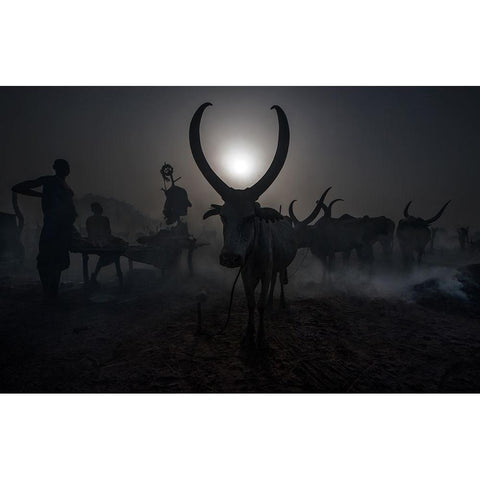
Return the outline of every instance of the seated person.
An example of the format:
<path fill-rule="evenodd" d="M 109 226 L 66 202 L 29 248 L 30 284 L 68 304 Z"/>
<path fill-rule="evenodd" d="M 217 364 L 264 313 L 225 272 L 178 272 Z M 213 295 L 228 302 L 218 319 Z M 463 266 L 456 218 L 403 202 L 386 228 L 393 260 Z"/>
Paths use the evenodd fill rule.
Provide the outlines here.
<path fill-rule="evenodd" d="M 89 243 L 96 247 L 106 248 L 125 247 L 129 244 L 122 239 L 112 235 L 110 224 L 108 217 L 103 216 L 103 207 L 97 202 L 91 203 L 91 209 L 93 213 L 86 221 L 87 234 Z M 91 277 L 91 282 L 96 283 L 96 278 L 101 268 L 115 262 L 115 264 L 120 283 L 122 283 L 122 277 L 119 259 L 121 253 L 109 252 L 101 253 L 95 270 Z"/>
<path fill-rule="evenodd" d="M 103 207 L 97 202 L 91 203 L 91 209 L 93 213 L 86 221 L 87 234 L 89 242 L 95 246 L 103 247 L 109 244 L 112 238 L 110 223 L 108 217 L 102 215 L 103 213 Z"/>

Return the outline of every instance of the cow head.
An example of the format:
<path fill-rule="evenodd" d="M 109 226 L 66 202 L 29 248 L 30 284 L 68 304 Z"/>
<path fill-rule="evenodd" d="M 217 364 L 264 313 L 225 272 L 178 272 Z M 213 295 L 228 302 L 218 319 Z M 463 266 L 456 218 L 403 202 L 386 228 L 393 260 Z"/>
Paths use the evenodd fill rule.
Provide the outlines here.
<path fill-rule="evenodd" d="M 224 183 L 210 167 L 202 150 L 199 131 L 202 115 L 210 103 L 204 103 L 196 111 L 191 121 L 189 135 L 191 149 L 194 160 L 203 175 L 224 201 L 224 205 L 212 205 L 212 209 L 205 213 L 204 219 L 214 215 L 220 215 L 223 225 L 224 244 L 220 256 L 220 263 L 224 266 L 232 268 L 242 266 L 253 246 L 257 220 L 268 221 L 276 221 L 283 218 L 281 214 L 272 208 L 261 208 L 257 200 L 268 188 L 280 172 L 286 159 L 289 143 L 289 128 L 286 116 L 282 109 L 278 106 L 271 107 L 277 112 L 279 127 L 278 143 L 276 152 L 270 167 L 261 179 L 251 187 L 243 190 L 234 189 Z"/>
<path fill-rule="evenodd" d="M 298 247 L 301 248 L 310 246 L 311 240 L 311 229 L 312 227 L 308 225 L 315 219 L 320 212 L 324 205 L 323 203 L 327 194 L 332 187 L 330 187 L 325 190 L 320 199 L 316 203 L 316 205 L 311 214 L 306 217 L 303 221 L 298 220 L 294 213 L 293 209 L 293 205 L 296 200 L 292 201 L 289 206 L 289 215 L 292 222 L 295 233 L 296 242 Z"/>
<path fill-rule="evenodd" d="M 419 217 L 414 217 L 409 214 L 409 208 L 412 202 L 413 201 L 408 202 L 404 210 L 404 219 L 409 223 L 414 224 L 420 226 L 428 227 L 432 223 L 439 219 L 450 202 L 449 199 L 442 207 L 438 213 L 434 216 L 428 219 L 424 219 Z"/>

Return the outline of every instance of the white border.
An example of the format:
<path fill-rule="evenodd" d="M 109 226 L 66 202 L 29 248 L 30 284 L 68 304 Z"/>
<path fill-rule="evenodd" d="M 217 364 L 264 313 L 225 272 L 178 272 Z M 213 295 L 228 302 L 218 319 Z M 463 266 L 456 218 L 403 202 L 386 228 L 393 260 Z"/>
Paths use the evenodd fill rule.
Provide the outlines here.
<path fill-rule="evenodd" d="M 2 85 L 478 85 L 478 8 L 474 1 L 375 1 L 297 2 L 247 0 L 228 4 L 223 1 L 136 2 L 87 0 L 83 2 L 45 1 L 2 2 L 0 9 L 1 81 Z M 0 397 L 1 443 L 0 475 L 7 479 L 146 478 L 319 478 L 477 478 L 478 396 L 328 395 L 142 395 L 4 395 Z"/>
<path fill-rule="evenodd" d="M 478 446 L 479 416 L 471 414 L 478 408 L 478 397 L 473 395 L 165 395 L 12 395 L 2 397 L 0 449 L 2 455 L 0 474 L 7 479 L 42 479 L 169 478 L 227 479 L 268 478 L 291 479 L 295 478 L 424 479 L 478 478 Z"/>
<path fill-rule="evenodd" d="M 2 2 L 0 11 L 1 81 L 3 85 L 216 85 L 473 85 L 479 84 L 478 53 L 478 2 L 459 0 L 454 3 L 441 0 L 406 0 L 399 2 L 342 0 L 333 2 L 318 1 L 246 0 L 228 3 L 218 0 L 163 2 L 139 0 L 135 2 L 86 0 L 72 4 L 59 0 L 32 1 Z"/>

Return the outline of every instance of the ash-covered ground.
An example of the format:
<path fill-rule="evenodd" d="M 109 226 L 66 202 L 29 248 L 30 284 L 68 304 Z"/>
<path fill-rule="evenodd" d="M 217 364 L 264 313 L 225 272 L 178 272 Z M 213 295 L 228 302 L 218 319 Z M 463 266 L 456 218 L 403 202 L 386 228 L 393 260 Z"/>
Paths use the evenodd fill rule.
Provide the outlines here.
<path fill-rule="evenodd" d="M 291 280 L 286 290 L 289 307 L 284 311 L 280 306 L 277 293 L 273 309 L 266 318 L 267 350 L 261 354 L 252 354 L 242 349 L 241 340 L 248 316 L 241 283 L 237 284 L 230 321 L 224 333 L 218 334 L 226 319 L 231 285 L 236 272 L 219 268 L 213 256 L 198 266 L 196 275 L 191 278 L 183 271 L 162 277 L 158 271 L 137 264 L 124 292 L 118 290 L 111 266 L 100 274 L 100 288 L 88 291 L 82 288 L 79 275 L 66 272 L 58 305 L 47 306 L 42 303 L 40 285 L 34 269 L 2 274 L 0 281 L 0 391 L 5 392 L 480 392 L 480 266 L 477 258 L 429 257 L 425 266 L 407 274 L 399 269 L 377 265 L 372 276 L 356 269 L 341 269 L 327 282 L 323 282 L 321 268 L 309 255 L 299 252 L 290 271 Z M 202 291 L 208 294 L 201 308 L 203 328 L 199 332 L 197 296 Z"/>

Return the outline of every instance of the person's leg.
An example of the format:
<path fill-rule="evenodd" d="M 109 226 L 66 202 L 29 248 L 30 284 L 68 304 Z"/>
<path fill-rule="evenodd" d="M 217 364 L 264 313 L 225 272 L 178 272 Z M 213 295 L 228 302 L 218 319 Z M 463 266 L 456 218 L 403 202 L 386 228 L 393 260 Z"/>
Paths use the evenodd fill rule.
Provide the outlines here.
<path fill-rule="evenodd" d="M 61 274 L 61 270 L 57 268 L 52 268 L 50 272 L 49 279 L 49 290 L 48 294 L 49 298 L 56 298 L 58 295 L 59 286 L 60 282 Z"/>
<path fill-rule="evenodd" d="M 47 272 L 45 267 L 38 265 L 37 267 L 42 285 L 43 295 L 46 296 L 48 295 L 48 272 Z"/>

